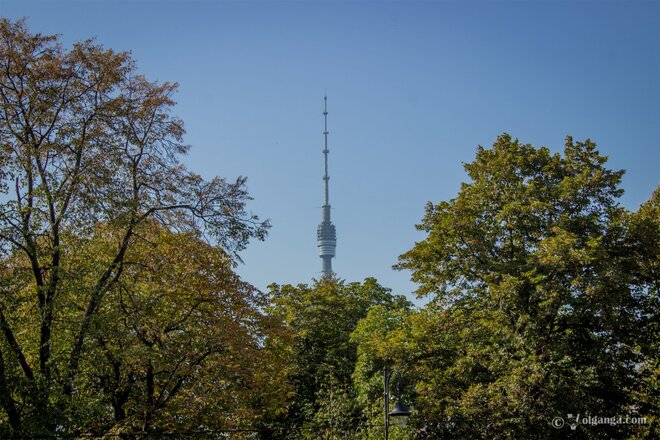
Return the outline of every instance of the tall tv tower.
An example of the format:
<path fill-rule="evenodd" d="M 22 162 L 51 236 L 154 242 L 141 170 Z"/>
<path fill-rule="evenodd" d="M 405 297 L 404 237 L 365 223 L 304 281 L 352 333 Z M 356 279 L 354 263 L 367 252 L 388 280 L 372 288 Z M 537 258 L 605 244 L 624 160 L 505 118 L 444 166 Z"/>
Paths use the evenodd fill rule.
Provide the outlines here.
<path fill-rule="evenodd" d="M 327 96 L 324 96 L 324 132 L 324 149 L 323 151 L 325 163 L 325 173 L 323 177 L 324 185 L 324 203 L 322 207 L 323 211 L 322 221 L 319 225 L 317 231 L 317 245 L 319 249 L 319 254 L 322 260 L 322 277 L 328 277 L 333 275 L 331 259 L 335 256 L 336 240 L 336 232 L 335 227 L 331 222 L 330 216 L 329 191 L 328 160 L 328 151 L 327 102 Z"/>

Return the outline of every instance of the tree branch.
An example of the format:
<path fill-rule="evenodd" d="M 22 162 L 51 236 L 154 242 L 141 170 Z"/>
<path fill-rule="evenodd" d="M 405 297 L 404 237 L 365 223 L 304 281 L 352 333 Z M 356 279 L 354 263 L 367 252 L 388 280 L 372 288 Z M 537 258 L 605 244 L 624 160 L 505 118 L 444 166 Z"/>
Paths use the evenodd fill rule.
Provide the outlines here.
<path fill-rule="evenodd" d="M 18 361 L 25 376 L 30 380 L 34 380 L 34 375 L 31 368 L 28 363 L 20 346 L 16 340 L 13 333 L 6 319 L 2 310 L 0 308 L 0 328 L 6 339 L 9 346 L 15 354 Z"/>

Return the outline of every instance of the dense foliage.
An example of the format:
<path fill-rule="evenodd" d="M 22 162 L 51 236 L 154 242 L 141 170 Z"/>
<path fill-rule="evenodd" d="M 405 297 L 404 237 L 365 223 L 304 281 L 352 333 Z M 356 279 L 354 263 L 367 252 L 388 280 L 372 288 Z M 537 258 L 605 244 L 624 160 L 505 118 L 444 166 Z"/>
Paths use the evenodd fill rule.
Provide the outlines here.
<path fill-rule="evenodd" d="M 546 148 L 534 148 L 502 134 L 491 149 L 478 148 L 475 161 L 465 166 L 470 178 L 455 199 L 428 206 L 420 228 L 429 235 L 401 257 L 398 268 L 411 270 L 421 295 L 431 295 L 431 303 L 409 317 L 406 343 L 400 346 L 400 359 L 406 359 L 417 378 L 417 422 L 422 438 L 624 438 L 632 436 L 652 438 L 658 434 L 658 407 L 657 392 L 659 299 L 658 290 L 660 231 L 658 193 L 636 213 L 630 213 L 616 203 L 622 192 L 618 185 L 623 172 L 608 170 L 593 141 L 577 142 L 568 137 L 563 155 L 553 154 Z M 571 431 L 567 414 L 602 416 L 647 416 L 649 425 L 616 425 L 580 426 Z M 550 426 L 554 417 L 566 418 L 566 427 L 558 430 Z"/>
<path fill-rule="evenodd" d="M 269 423 L 272 430 L 268 434 L 274 438 L 326 439 L 355 438 L 364 435 L 368 418 L 359 388 L 353 386 L 353 376 L 358 358 L 358 343 L 351 336 L 361 319 L 376 307 L 380 310 L 408 309 L 411 305 L 403 296 L 392 296 L 390 290 L 379 285 L 375 279 L 369 278 L 362 283 L 349 283 L 333 278 L 323 278 L 311 285 L 270 285 L 271 305 L 269 311 L 272 316 L 282 320 L 293 337 L 289 350 L 290 369 L 288 376 L 292 391 L 284 414 Z M 379 368 L 373 368 L 367 373 L 383 381 Z M 382 402 L 382 390 L 376 401 Z"/>
<path fill-rule="evenodd" d="M 186 169 L 178 159 L 188 148 L 182 143 L 183 123 L 169 114 L 176 85 L 151 83 L 138 74 L 130 57 L 86 41 L 64 50 L 55 37 L 29 33 L 23 22 L 14 23 L 1 19 L 0 24 L 0 332 L 0 435 L 49 435 L 135 431 L 148 432 L 179 428 L 211 427 L 255 418 L 255 409 L 277 399 L 279 384 L 269 387 L 277 362 L 265 352 L 271 324 L 261 312 L 265 298 L 231 272 L 238 253 L 252 237 L 263 238 L 268 225 L 244 211 L 248 198 L 243 179 L 231 183 L 219 178 L 207 181 Z M 236 412 L 219 417 L 231 406 Z"/>

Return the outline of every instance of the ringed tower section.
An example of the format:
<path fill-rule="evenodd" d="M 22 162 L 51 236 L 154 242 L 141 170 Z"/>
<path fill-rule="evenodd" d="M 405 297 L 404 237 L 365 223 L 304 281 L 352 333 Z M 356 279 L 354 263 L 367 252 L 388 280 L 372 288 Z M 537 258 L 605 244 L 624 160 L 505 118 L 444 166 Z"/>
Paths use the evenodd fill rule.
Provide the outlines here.
<path fill-rule="evenodd" d="M 328 144 L 327 103 L 327 96 L 324 96 L 324 129 L 323 133 L 324 137 L 324 150 L 323 148 L 325 170 L 323 178 L 324 186 L 324 203 L 322 206 L 322 220 L 317 229 L 317 246 L 319 249 L 319 254 L 322 261 L 322 277 L 328 277 L 333 275 L 332 264 L 332 260 L 335 256 L 336 242 L 336 230 L 331 221 L 331 208 L 329 200 L 328 154 L 329 154 Z"/>

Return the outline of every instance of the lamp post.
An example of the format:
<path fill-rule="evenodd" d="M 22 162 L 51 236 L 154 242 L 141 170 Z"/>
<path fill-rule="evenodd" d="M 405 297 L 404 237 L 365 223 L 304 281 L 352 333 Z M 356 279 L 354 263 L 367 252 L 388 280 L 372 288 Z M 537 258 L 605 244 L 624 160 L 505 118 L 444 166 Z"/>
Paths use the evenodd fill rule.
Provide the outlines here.
<path fill-rule="evenodd" d="M 384 376 L 384 398 L 385 420 L 385 440 L 388 440 L 390 422 L 397 426 L 406 426 L 410 413 L 406 406 L 401 401 L 401 376 L 399 372 L 397 372 L 398 385 L 397 388 L 397 399 L 394 410 L 390 412 L 389 410 L 390 390 L 390 382 L 394 372 L 387 367 L 385 367 L 383 372 Z"/>

